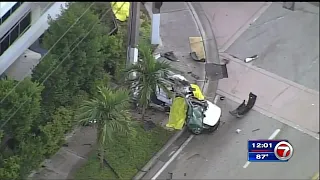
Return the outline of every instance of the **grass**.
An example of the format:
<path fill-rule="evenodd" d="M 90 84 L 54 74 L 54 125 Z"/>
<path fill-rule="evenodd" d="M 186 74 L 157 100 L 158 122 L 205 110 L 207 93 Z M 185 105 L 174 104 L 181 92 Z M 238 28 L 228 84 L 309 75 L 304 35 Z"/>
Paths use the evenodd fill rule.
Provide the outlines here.
<path fill-rule="evenodd" d="M 131 179 L 138 173 L 138 169 L 141 169 L 163 145 L 164 145 L 174 132 L 168 131 L 159 126 L 149 131 L 145 131 L 141 125 L 136 127 L 135 135 L 127 136 L 121 136 L 114 137 L 113 141 L 107 146 L 107 152 L 106 159 L 113 168 L 121 177 L 120 179 Z M 94 150 L 88 160 L 86 164 L 78 170 L 73 179 L 117 179 L 113 172 L 107 167 L 103 169 L 100 168 L 99 160 L 97 157 L 97 151 Z"/>

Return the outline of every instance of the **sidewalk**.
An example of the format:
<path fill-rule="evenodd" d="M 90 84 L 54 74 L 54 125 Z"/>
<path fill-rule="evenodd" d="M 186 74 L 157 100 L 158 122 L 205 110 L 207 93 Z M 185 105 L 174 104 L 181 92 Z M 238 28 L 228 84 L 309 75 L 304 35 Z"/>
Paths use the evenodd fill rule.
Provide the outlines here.
<path fill-rule="evenodd" d="M 259 112 L 316 137 L 319 130 L 319 14 L 319 8 L 305 2 L 296 2 L 295 11 L 292 11 L 282 8 L 282 2 L 265 3 L 259 2 L 242 3 L 242 2 L 216 2 L 212 3 L 202 3 L 202 7 L 206 12 L 216 36 L 221 58 L 231 59 L 231 63 L 227 65 L 229 78 L 220 80 L 217 93 L 223 95 L 239 103 L 248 98 L 248 95 L 251 91 L 259 96 L 254 108 Z M 248 64 L 243 62 L 244 58 L 257 54 L 259 58 Z"/>
<path fill-rule="evenodd" d="M 232 57 L 226 54 L 221 54 L 221 57 L 227 58 L 232 60 L 228 65 L 229 78 L 227 79 L 220 80 L 217 93 L 226 96 L 232 96 L 234 100 L 240 103 L 244 100 L 248 99 L 248 95 L 251 91 L 258 96 L 255 106 L 262 113 L 281 121 L 285 121 L 286 124 L 290 123 L 293 127 L 298 127 L 300 126 L 314 132 L 319 132 L 319 92 L 306 88 L 296 83 L 287 80 L 262 69 L 256 67 L 249 64 L 249 65 L 238 59 Z"/>

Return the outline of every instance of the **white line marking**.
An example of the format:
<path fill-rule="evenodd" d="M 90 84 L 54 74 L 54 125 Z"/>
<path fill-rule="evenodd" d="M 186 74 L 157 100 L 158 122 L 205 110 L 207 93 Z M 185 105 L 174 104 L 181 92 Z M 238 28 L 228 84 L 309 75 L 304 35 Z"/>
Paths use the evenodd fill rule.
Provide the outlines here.
<path fill-rule="evenodd" d="M 257 105 L 256 104 L 253 108 L 253 110 L 255 110 L 260 113 L 266 116 L 274 119 L 295 129 L 316 139 L 319 140 L 319 134 L 316 133 L 308 129 L 302 127 L 296 124 L 294 124 L 294 122 L 288 120 L 274 114 Z M 233 95 L 218 89 L 217 92 L 220 95 L 224 96 L 229 99 L 233 101 L 238 103 L 242 103 L 243 99 L 239 99 L 239 98 Z"/>
<path fill-rule="evenodd" d="M 173 155 L 162 167 L 151 179 L 152 180 L 156 180 L 159 176 L 168 166 L 181 152 L 190 141 L 191 141 L 194 136 L 195 135 L 190 135 L 190 136 L 181 146 Z"/>
<path fill-rule="evenodd" d="M 249 166 L 250 162 L 248 161 L 244 164 L 243 168 L 247 168 Z"/>
<path fill-rule="evenodd" d="M 276 138 L 276 137 L 279 133 L 281 130 L 280 129 L 276 129 L 271 135 L 268 139 L 268 140 L 272 140 L 272 139 Z M 247 168 L 250 164 L 252 162 L 247 161 L 244 165 L 243 168 Z"/>
<path fill-rule="evenodd" d="M 216 95 L 213 102 L 215 104 L 217 104 L 218 98 L 221 96 L 217 95 Z"/>
<path fill-rule="evenodd" d="M 282 130 L 278 129 L 274 131 L 272 135 L 267 139 L 271 140 L 274 139 L 279 133 L 279 132 Z"/>

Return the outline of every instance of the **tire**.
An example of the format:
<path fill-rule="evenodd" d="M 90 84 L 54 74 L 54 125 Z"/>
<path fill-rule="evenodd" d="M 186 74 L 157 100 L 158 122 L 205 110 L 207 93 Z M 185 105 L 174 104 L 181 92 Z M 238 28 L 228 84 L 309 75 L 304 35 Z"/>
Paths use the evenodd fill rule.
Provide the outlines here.
<path fill-rule="evenodd" d="M 218 122 L 216 123 L 218 124 L 214 124 L 216 125 L 210 127 L 208 130 L 209 133 L 211 133 L 215 132 L 218 128 L 220 124 L 220 118 Z"/>
<path fill-rule="evenodd" d="M 190 130 L 193 134 L 197 135 L 201 134 L 201 130 L 197 128 L 195 129 L 196 128 Z"/>

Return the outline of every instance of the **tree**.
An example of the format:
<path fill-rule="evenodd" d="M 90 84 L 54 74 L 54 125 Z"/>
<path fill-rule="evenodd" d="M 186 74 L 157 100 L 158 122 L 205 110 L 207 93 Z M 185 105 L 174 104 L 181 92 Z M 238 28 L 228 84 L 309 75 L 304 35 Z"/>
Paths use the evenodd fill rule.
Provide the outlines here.
<path fill-rule="evenodd" d="M 28 138 L 32 136 L 33 132 L 33 127 L 39 123 L 37 121 L 39 116 L 40 110 L 41 93 L 43 86 L 33 82 L 28 77 L 19 83 L 17 81 L 8 79 L 6 80 L 0 80 L 0 100 L 4 100 L 0 104 L 0 122 L 2 138 L 0 149 L 0 179 L 18 179 L 26 167 L 30 168 L 35 160 L 35 158 L 39 158 L 43 155 L 40 152 L 42 147 L 38 146 L 31 147 L 31 143 L 26 143 Z M 33 154 L 24 154 L 21 148 L 24 143 L 29 152 L 33 152 Z M 26 157 L 31 158 L 27 160 L 23 158 Z M 38 161 L 44 160 L 42 159 Z"/>
<path fill-rule="evenodd" d="M 167 62 L 163 61 L 157 61 L 152 54 L 152 50 L 151 50 L 150 46 L 145 43 L 141 43 L 139 46 L 140 57 L 142 60 L 131 66 L 126 70 L 128 76 L 135 72 L 137 76 L 133 78 L 129 78 L 133 85 L 133 89 L 137 91 L 138 96 L 139 104 L 142 108 L 142 120 L 144 120 L 146 110 L 149 105 L 149 101 L 151 96 L 158 88 L 162 89 L 170 95 L 170 93 L 166 86 L 165 81 L 164 83 L 163 75 L 167 75 L 169 70 L 170 70 L 170 66 Z"/>
<path fill-rule="evenodd" d="M 49 20 L 50 26 L 43 39 L 43 46 L 47 49 L 52 49 L 49 53 L 36 67 L 33 72 L 33 81 L 43 82 L 47 76 L 48 78 L 44 83 L 45 87 L 42 95 L 44 103 L 43 104 L 47 106 L 46 112 L 50 112 L 49 115 L 53 113 L 55 109 L 61 106 L 69 106 L 73 104 L 74 97 L 82 90 L 88 91 L 92 88 L 87 85 L 96 79 L 102 79 L 104 69 L 99 67 L 103 67 L 104 58 L 104 54 L 101 52 L 104 48 L 102 44 L 108 36 L 104 32 L 106 27 L 105 27 L 99 23 L 99 17 L 92 10 L 88 10 L 77 22 L 77 20 L 87 9 L 90 5 L 87 3 L 70 3 L 68 9 L 62 11 L 61 15 L 55 20 Z M 51 71 L 55 69 L 55 71 L 48 77 L 47 70 Z M 67 32 L 60 41 L 58 41 L 64 32 Z"/>
<path fill-rule="evenodd" d="M 87 124 L 94 121 L 97 127 L 97 143 L 99 147 L 100 162 L 102 168 L 104 164 L 105 147 L 107 142 L 111 140 L 113 135 L 118 132 L 126 134 L 130 131 L 130 121 L 128 109 L 129 109 L 129 95 L 128 91 L 120 89 L 116 91 L 103 86 L 104 87 L 98 87 L 98 95 L 90 100 L 84 102 L 79 109 L 79 113 L 77 118 L 81 124 Z"/>
<path fill-rule="evenodd" d="M 45 146 L 44 151 L 46 156 L 49 156 L 55 153 L 60 147 L 64 139 L 64 137 L 68 130 L 71 129 L 73 116 L 72 112 L 67 109 L 63 107 L 59 107 L 53 115 L 53 121 L 49 122 L 45 125 L 44 126 L 40 126 L 41 136 Z"/>
<path fill-rule="evenodd" d="M 18 82 L 14 80 L 0 80 L 0 100 L 4 100 L 0 105 L 0 125 L 3 126 L 2 128 L 5 140 L 13 139 L 17 142 L 23 141 L 31 132 L 32 128 L 39 116 L 40 111 L 41 93 L 43 86 L 37 83 L 32 82 L 29 78 L 25 78 L 18 86 L 17 84 Z M 2 142 L 2 144 L 6 144 L 6 142 Z"/>

